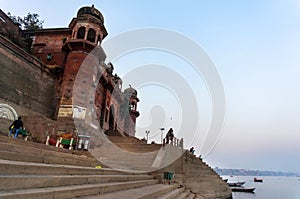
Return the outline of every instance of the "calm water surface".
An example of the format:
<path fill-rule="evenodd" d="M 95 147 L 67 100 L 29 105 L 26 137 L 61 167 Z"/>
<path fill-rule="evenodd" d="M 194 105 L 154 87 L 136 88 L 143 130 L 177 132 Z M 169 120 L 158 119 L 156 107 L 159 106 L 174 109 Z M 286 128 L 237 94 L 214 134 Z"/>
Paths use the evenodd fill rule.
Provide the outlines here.
<path fill-rule="evenodd" d="M 244 186 L 245 187 L 254 187 L 256 188 L 254 193 L 249 193 L 233 192 L 233 199 L 300 199 L 300 177 L 273 177 L 269 176 L 263 177 L 263 183 L 254 182 L 253 179 L 255 177 L 247 176 L 236 176 L 232 177 L 226 176 L 222 176 L 223 179 L 229 179 L 228 182 L 242 181 L 246 182 Z"/>

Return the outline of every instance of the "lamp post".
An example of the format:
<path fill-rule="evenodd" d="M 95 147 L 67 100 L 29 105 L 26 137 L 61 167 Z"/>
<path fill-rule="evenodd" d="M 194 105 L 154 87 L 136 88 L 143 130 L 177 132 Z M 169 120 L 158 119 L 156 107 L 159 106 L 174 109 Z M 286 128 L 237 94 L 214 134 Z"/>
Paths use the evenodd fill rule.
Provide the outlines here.
<path fill-rule="evenodd" d="M 148 135 L 150 132 L 150 130 L 146 130 L 145 132 L 147 137 L 147 144 L 148 142 Z"/>
<path fill-rule="evenodd" d="M 165 129 L 164 128 L 160 128 L 161 132 L 161 144 L 163 144 L 163 132 Z"/>

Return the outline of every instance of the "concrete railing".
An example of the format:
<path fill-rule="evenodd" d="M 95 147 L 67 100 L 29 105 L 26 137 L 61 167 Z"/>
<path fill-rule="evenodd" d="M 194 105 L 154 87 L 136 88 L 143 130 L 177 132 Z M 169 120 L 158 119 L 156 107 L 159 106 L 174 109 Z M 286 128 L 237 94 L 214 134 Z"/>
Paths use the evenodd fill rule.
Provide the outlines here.
<path fill-rule="evenodd" d="M 179 148 L 183 149 L 183 138 L 179 138 L 181 139 L 174 137 L 173 138 L 169 138 L 169 140 L 166 138 L 163 139 L 163 146 L 167 145 L 165 144 L 170 144 L 176 147 L 181 147 Z"/>

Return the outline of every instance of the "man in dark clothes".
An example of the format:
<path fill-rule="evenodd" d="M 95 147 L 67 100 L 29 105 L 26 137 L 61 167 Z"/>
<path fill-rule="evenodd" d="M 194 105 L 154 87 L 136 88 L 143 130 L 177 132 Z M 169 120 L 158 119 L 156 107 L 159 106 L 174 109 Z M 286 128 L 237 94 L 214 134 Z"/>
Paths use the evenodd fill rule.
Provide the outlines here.
<path fill-rule="evenodd" d="M 9 134 L 10 137 L 14 131 L 15 133 L 14 138 L 17 138 L 18 134 L 21 128 L 22 130 L 23 128 L 23 123 L 21 119 L 21 117 L 17 117 L 19 118 L 13 122 L 9 129 L 10 129 Z"/>
<path fill-rule="evenodd" d="M 190 151 L 193 155 L 195 151 L 194 147 L 191 147 L 189 151 Z"/>
<path fill-rule="evenodd" d="M 166 135 L 166 144 L 169 144 L 169 141 L 171 141 L 171 144 L 174 137 L 173 130 L 174 129 L 170 128 Z"/>

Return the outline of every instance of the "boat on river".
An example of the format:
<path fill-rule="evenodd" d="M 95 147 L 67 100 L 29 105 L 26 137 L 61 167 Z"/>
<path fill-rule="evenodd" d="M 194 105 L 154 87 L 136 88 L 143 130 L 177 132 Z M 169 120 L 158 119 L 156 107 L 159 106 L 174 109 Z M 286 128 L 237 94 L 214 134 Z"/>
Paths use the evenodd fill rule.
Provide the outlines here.
<path fill-rule="evenodd" d="M 263 182 L 263 178 L 258 178 L 254 177 L 254 182 Z"/>
<path fill-rule="evenodd" d="M 231 187 L 240 187 L 244 184 L 246 183 L 243 181 L 242 182 L 238 181 L 239 182 L 227 182 L 227 184 Z"/>
<path fill-rule="evenodd" d="M 234 192 L 243 192 L 254 193 L 255 187 L 231 187 L 231 190 Z"/>

